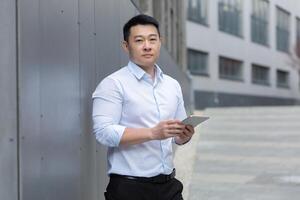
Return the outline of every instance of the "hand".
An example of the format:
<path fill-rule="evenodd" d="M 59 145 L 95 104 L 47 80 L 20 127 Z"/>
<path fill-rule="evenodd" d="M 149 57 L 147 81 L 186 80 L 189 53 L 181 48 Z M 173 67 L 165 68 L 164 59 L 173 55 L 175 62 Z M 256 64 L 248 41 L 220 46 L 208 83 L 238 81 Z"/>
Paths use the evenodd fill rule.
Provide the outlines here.
<path fill-rule="evenodd" d="M 151 138 L 154 140 L 160 140 L 176 136 L 183 135 L 185 131 L 185 125 L 180 122 L 182 121 L 176 120 L 165 120 L 167 121 L 162 121 L 155 126 L 156 127 L 151 128 Z"/>
<path fill-rule="evenodd" d="M 192 137 L 195 131 L 194 132 L 194 127 L 190 125 L 185 125 L 185 128 L 183 132 L 177 136 L 175 138 L 175 142 L 180 145 L 181 144 L 183 144 L 189 141 Z"/>

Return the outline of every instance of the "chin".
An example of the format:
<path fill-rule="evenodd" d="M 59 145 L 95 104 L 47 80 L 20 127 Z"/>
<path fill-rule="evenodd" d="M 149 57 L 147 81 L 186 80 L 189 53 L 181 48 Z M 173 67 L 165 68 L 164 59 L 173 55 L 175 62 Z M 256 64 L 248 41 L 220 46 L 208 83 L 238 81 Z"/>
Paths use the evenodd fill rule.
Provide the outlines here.
<path fill-rule="evenodd" d="M 149 66 L 154 66 L 155 62 L 153 61 L 145 61 L 143 62 L 137 62 L 136 64 L 140 66 L 148 67 Z"/>

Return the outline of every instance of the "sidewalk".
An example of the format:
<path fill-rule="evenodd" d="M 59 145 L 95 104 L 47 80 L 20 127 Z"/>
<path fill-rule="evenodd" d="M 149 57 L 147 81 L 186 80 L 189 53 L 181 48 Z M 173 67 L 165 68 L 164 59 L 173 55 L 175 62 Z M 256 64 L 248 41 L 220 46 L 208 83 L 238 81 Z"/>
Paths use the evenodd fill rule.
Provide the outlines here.
<path fill-rule="evenodd" d="M 212 118 L 198 128 L 191 142 L 184 146 L 177 149 L 175 156 L 175 165 L 177 169 L 177 177 L 182 180 L 185 187 L 183 195 L 185 200 L 290 200 L 299 199 L 300 192 L 300 107 L 257 107 L 253 108 L 243 108 L 209 109 L 203 114 Z"/>

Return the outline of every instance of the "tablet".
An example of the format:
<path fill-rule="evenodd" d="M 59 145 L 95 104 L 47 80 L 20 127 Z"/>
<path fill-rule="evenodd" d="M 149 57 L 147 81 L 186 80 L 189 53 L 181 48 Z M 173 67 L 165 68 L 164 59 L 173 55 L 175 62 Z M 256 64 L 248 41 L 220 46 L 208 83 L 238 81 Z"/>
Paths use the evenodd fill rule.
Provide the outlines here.
<path fill-rule="evenodd" d="M 209 119 L 209 117 L 202 116 L 196 115 L 191 115 L 186 118 L 187 119 L 182 120 L 182 123 L 187 125 L 191 125 L 195 128 L 197 126 L 201 123 Z"/>

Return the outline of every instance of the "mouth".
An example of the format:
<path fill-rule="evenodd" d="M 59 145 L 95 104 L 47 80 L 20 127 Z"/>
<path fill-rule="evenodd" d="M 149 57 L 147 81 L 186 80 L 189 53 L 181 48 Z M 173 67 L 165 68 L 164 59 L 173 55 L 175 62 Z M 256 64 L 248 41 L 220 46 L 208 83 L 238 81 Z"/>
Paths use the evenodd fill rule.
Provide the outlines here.
<path fill-rule="evenodd" d="M 154 56 L 151 54 L 143 54 L 145 55 L 141 55 L 146 58 L 150 58 Z"/>

